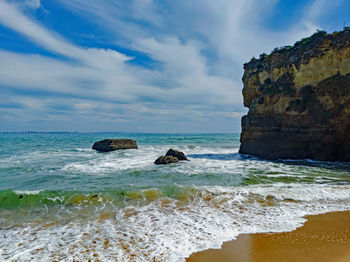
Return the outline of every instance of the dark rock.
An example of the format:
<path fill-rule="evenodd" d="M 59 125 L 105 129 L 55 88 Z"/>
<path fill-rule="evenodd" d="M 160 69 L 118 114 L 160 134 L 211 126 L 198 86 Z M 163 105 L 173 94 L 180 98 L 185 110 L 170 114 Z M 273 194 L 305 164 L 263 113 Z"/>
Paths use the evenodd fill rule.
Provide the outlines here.
<path fill-rule="evenodd" d="M 169 149 L 166 154 L 166 156 L 171 156 L 175 157 L 180 161 L 185 160 L 189 161 L 188 160 L 184 153 L 183 152 L 171 149 Z"/>
<path fill-rule="evenodd" d="M 307 158 L 319 160 L 336 161 L 350 161 L 350 51 L 350 29 L 345 29 L 344 31 L 328 34 L 324 32 L 319 32 L 298 42 L 292 47 L 285 47 L 259 59 L 253 59 L 244 66 L 243 89 L 244 105 L 249 108 L 248 114 L 242 118 L 242 128 L 240 153 L 255 155 L 267 159 L 303 159 Z"/>
<path fill-rule="evenodd" d="M 155 160 L 154 164 L 158 165 L 162 164 L 166 164 L 175 163 L 179 162 L 178 158 L 177 158 L 173 156 L 161 156 Z"/>
<path fill-rule="evenodd" d="M 96 142 L 94 144 L 92 148 L 92 149 L 103 152 L 107 152 L 116 150 L 127 149 L 138 149 L 136 141 L 131 139 L 104 139 L 104 140 Z"/>

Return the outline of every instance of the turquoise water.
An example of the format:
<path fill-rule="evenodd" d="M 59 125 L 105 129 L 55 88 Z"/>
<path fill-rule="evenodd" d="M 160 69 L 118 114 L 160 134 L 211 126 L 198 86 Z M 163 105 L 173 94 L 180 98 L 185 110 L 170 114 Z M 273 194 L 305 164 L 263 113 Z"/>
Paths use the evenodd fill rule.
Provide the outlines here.
<path fill-rule="evenodd" d="M 153 166 L 153 162 L 159 155 L 164 154 L 169 147 L 177 147 L 186 151 L 190 150 L 194 152 L 201 147 L 220 148 L 232 149 L 238 146 L 239 134 L 211 135 L 188 135 L 122 134 L 118 133 L 83 134 L 73 133 L 59 134 L 0 134 L 0 142 L 1 146 L 0 153 L 1 164 L 0 175 L 0 190 L 8 189 L 21 190 L 53 190 L 96 191 L 108 189 L 119 189 L 161 187 L 176 183 L 182 185 L 196 184 L 200 185 L 223 184 L 233 179 L 233 184 L 239 183 L 236 178 L 228 177 L 215 180 L 213 177 L 220 175 L 213 173 L 203 174 L 199 172 L 191 174 L 179 170 Z M 118 151 L 110 153 L 99 153 L 91 149 L 94 142 L 106 137 L 121 138 L 131 138 L 136 140 L 141 150 Z"/>
<path fill-rule="evenodd" d="M 148 261 L 152 259 L 160 261 L 181 261 L 192 252 L 212 247 L 219 247 L 223 241 L 229 240 L 241 233 L 288 231 L 300 226 L 304 222 L 303 215 L 350 209 L 350 164 L 321 162 L 307 160 L 295 161 L 265 161 L 251 156 L 238 154 L 239 134 L 143 134 L 121 133 L 28 133 L 24 134 L 0 134 L 0 260 L 41 261 L 82 259 L 92 259 L 130 261 Z M 94 142 L 107 138 L 131 138 L 137 141 L 139 149 L 100 153 L 91 149 Z M 169 148 L 184 151 L 190 160 L 165 166 L 157 166 L 152 163 L 159 155 L 164 155 Z"/>

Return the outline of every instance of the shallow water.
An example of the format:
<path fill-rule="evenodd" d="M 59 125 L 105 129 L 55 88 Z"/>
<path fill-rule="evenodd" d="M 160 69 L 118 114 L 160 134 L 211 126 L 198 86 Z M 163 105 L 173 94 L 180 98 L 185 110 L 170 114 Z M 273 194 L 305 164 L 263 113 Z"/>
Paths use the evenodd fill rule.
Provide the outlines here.
<path fill-rule="evenodd" d="M 43 261 L 80 259 L 84 260 L 93 259 L 125 261 L 180 261 L 193 252 L 208 248 L 219 247 L 223 241 L 227 241 L 242 233 L 288 231 L 300 226 L 304 222 L 303 215 L 350 209 L 350 164 L 309 161 L 265 161 L 246 155 L 238 154 L 239 134 L 143 134 L 109 133 L 84 134 L 78 133 L 49 133 L 45 134 L 0 134 L 0 260 Z M 91 149 L 93 142 L 106 138 L 131 138 L 137 141 L 140 149 L 98 153 Z M 156 166 L 152 163 L 158 156 L 163 155 L 170 148 L 184 151 L 190 160 L 166 166 Z"/>

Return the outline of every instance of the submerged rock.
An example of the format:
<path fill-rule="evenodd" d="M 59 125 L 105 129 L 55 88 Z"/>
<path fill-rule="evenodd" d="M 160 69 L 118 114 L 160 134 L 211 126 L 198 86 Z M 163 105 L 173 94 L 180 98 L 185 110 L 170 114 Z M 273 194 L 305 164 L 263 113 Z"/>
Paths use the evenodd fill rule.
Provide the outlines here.
<path fill-rule="evenodd" d="M 171 149 L 169 149 L 166 154 L 165 156 L 171 156 L 175 157 L 180 161 L 185 160 L 189 161 L 188 160 L 184 153 L 183 152 Z"/>
<path fill-rule="evenodd" d="M 131 139 L 104 139 L 104 140 L 96 142 L 94 144 L 92 148 L 92 149 L 103 152 L 107 152 L 112 151 L 124 149 L 138 149 L 136 141 Z"/>
<path fill-rule="evenodd" d="M 173 156 L 161 156 L 159 157 L 155 160 L 154 164 L 158 165 L 165 164 L 175 163 L 179 162 L 179 159 Z"/>
<path fill-rule="evenodd" d="M 244 105 L 249 108 L 248 114 L 242 118 L 242 128 L 240 153 L 250 154 L 269 159 L 287 158 L 294 159 L 302 159 L 309 158 L 318 160 L 337 161 L 350 161 L 350 28 L 343 31 L 330 34 L 320 30 L 312 36 L 299 41 L 293 46 L 276 49 L 269 55 L 261 55 L 259 59 L 253 59 L 244 65 L 243 88 Z"/>

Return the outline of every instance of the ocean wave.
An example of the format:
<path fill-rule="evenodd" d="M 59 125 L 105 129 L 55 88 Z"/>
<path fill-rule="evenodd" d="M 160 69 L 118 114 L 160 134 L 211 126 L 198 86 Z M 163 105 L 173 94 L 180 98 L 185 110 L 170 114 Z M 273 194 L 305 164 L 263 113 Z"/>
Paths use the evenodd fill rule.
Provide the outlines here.
<path fill-rule="evenodd" d="M 4 221 L 0 220 L 2 227 L 0 235 L 1 258 L 5 260 L 61 260 L 72 259 L 85 260 L 97 258 L 102 260 L 147 261 L 154 259 L 160 261 L 182 261 L 193 252 L 209 248 L 218 248 L 225 241 L 231 240 L 243 233 L 291 231 L 306 222 L 303 216 L 350 209 L 350 187 L 338 185 L 298 184 L 288 184 L 277 183 L 268 185 L 255 185 L 236 187 L 206 186 L 202 187 L 195 186 L 191 187 L 173 186 L 161 189 L 152 189 L 91 193 L 80 193 L 62 192 L 57 195 L 46 196 L 47 199 L 56 197 L 56 204 L 52 206 L 42 203 L 47 209 L 41 213 L 34 213 L 39 208 L 33 208 L 32 221 L 6 226 Z M 18 216 L 17 211 L 2 210 L 2 217 Z M 65 196 L 67 202 L 60 208 L 60 203 L 59 196 Z M 40 192 L 36 195 L 43 197 L 45 192 Z"/>
<path fill-rule="evenodd" d="M 266 161 L 251 156 L 238 154 L 238 147 L 226 148 L 204 145 L 197 145 L 191 149 L 184 145 L 141 145 L 138 150 L 117 151 L 108 153 L 98 153 L 91 149 L 71 150 L 59 150 L 50 152 L 36 151 L 30 154 L 18 155 L 3 159 L 0 163 L 0 184 L 19 190 L 27 190 L 30 183 L 32 190 L 39 188 L 72 190 L 93 189 L 104 189 L 107 183 L 116 184 L 122 188 L 131 184 L 153 186 L 163 186 L 169 183 L 168 179 L 175 183 L 187 185 L 195 184 L 200 185 L 241 185 L 284 182 L 289 183 L 329 183 L 349 183 L 349 166 L 345 164 L 340 165 L 336 164 L 304 161 Z M 183 151 L 188 157 L 190 161 L 181 162 L 175 165 L 163 166 L 157 166 L 153 164 L 154 160 L 165 153 L 171 147 Z M 150 177 L 155 184 L 150 183 Z M 104 176 L 106 183 L 101 180 Z"/>

